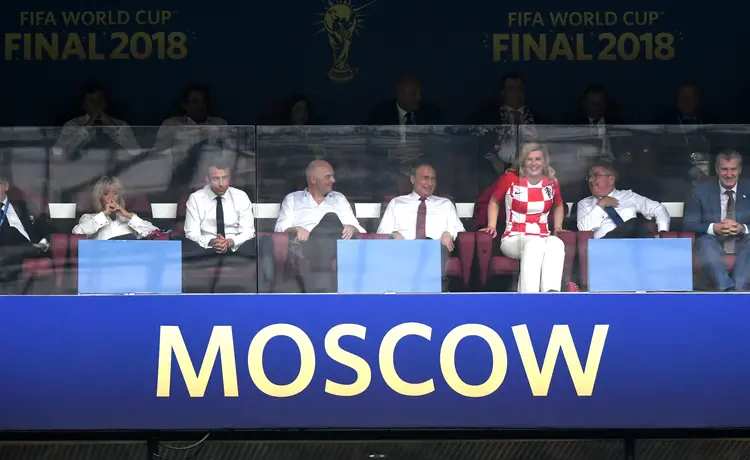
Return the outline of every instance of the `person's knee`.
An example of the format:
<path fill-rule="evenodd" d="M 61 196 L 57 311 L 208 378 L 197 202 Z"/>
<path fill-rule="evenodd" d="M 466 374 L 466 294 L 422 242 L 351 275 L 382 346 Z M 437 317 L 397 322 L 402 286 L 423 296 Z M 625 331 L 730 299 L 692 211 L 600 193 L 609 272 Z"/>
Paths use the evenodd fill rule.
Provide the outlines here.
<path fill-rule="evenodd" d="M 717 241 L 715 237 L 711 235 L 706 234 L 699 237 L 696 243 L 696 248 L 700 255 L 704 255 L 710 253 L 714 253 L 717 248 Z"/>
<path fill-rule="evenodd" d="M 559 238 L 555 236 L 551 236 L 547 238 L 546 245 L 546 252 L 556 254 L 565 254 L 565 245 L 563 241 Z"/>

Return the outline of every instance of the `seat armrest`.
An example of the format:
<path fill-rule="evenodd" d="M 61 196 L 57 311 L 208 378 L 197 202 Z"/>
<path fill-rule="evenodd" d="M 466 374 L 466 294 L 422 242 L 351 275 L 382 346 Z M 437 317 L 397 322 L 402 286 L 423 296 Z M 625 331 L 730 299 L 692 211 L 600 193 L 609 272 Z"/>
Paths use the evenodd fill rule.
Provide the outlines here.
<path fill-rule="evenodd" d="M 476 242 L 476 257 L 478 262 L 479 272 L 479 281 L 481 286 L 485 286 L 488 281 L 489 266 L 492 255 L 492 249 L 493 239 L 491 235 L 483 232 L 476 232 L 475 236 Z"/>
<path fill-rule="evenodd" d="M 51 235 L 50 246 L 50 251 L 54 267 L 56 285 L 56 289 L 59 291 L 63 289 L 64 277 L 65 270 L 67 266 L 69 245 L 69 235 L 67 234 L 56 233 Z"/>
<path fill-rule="evenodd" d="M 586 231 L 582 232 L 576 232 L 577 247 L 579 266 L 579 285 L 584 290 L 588 290 L 588 244 L 594 235 L 592 231 Z"/>
<path fill-rule="evenodd" d="M 458 250 L 458 256 L 461 266 L 462 281 L 464 286 L 468 287 L 470 283 L 471 271 L 473 261 L 476 248 L 476 233 L 472 232 L 460 232 L 457 236 L 457 242 L 456 246 Z"/>
<path fill-rule="evenodd" d="M 577 246 L 577 232 L 560 232 L 555 235 L 562 240 L 565 247 L 565 251 L 563 275 L 563 282 L 567 283 L 572 281 L 572 274 L 574 266 Z"/>

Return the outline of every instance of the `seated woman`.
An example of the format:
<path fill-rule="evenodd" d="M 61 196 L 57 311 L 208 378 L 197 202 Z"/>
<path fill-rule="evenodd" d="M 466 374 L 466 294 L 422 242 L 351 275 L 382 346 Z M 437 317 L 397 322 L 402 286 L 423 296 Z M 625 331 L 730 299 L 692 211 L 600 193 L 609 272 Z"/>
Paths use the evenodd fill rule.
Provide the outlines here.
<path fill-rule="evenodd" d="M 553 212 L 553 227 L 555 233 L 563 231 L 564 207 L 558 182 L 554 177 L 554 171 L 549 165 L 549 154 L 539 143 L 527 143 L 521 148 L 516 167 L 502 175 L 498 181 L 488 207 L 488 226 L 481 230 L 493 236 L 497 236 L 496 227 L 502 198 L 506 219 L 505 229 L 501 239 L 500 251 L 507 257 L 520 260 L 520 273 L 517 292 L 542 292 L 557 291 L 561 290 L 565 251 L 564 242 L 550 233 L 548 220 L 549 212 Z"/>
<path fill-rule="evenodd" d="M 99 180 L 95 185 L 93 191 L 93 207 L 99 213 L 93 214 L 84 214 L 80 219 L 79 224 L 74 227 L 72 234 L 83 234 L 89 239 L 101 240 L 120 239 L 139 239 L 147 236 L 157 228 L 149 222 L 126 210 L 123 197 L 124 193 L 122 185 L 118 178 L 106 176 Z"/>

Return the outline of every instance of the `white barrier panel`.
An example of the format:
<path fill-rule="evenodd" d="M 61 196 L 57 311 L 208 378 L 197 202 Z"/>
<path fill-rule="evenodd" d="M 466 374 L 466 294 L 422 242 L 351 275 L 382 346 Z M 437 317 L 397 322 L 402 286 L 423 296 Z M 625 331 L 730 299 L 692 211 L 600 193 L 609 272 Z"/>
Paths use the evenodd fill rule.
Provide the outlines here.
<path fill-rule="evenodd" d="M 261 219 L 277 219 L 281 208 L 279 203 L 255 203 L 253 206 L 253 211 L 256 218 Z M 354 203 L 356 217 L 363 219 L 376 219 L 380 217 L 381 203 Z M 456 206 L 458 214 L 460 218 L 472 218 L 474 210 L 474 203 L 457 203 Z M 674 202 L 672 203 L 663 203 L 667 209 L 671 218 L 682 218 L 684 205 L 681 203 Z M 170 217 L 172 214 L 172 208 L 176 214 L 176 203 L 161 203 L 157 204 L 152 204 L 152 211 L 156 215 L 155 206 L 160 207 L 158 212 L 161 216 L 168 208 Z M 52 212 L 53 205 L 59 210 L 61 206 L 66 207 L 66 211 L 69 211 L 71 205 L 75 211 L 75 204 L 50 204 L 51 218 L 66 218 L 58 212 Z M 568 218 L 573 210 L 573 203 L 567 203 L 569 209 Z"/>

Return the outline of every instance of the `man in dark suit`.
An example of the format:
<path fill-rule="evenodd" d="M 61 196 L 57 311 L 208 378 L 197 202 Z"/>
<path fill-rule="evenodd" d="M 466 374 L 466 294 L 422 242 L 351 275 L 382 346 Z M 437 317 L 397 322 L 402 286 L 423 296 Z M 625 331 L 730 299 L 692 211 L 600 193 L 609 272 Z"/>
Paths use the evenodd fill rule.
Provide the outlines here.
<path fill-rule="evenodd" d="M 0 172 L 0 292 L 7 293 L 14 293 L 22 270 L 23 260 L 30 258 L 47 257 L 49 246 L 50 233 L 48 224 L 39 214 L 38 210 L 34 210 L 28 203 L 20 200 L 10 200 L 7 194 L 9 183 Z"/>
<path fill-rule="evenodd" d="M 720 291 L 747 290 L 750 279 L 750 232 L 748 228 L 750 221 L 750 183 L 739 180 L 742 168 L 742 157 L 737 151 L 727 150 L 717 155 L 716 166 L 718 180 L 708 180 L 697 183 L 694 187 L 692 197 L 687 204 L 683 224 L 683 230 L 694 233 L 698 236 L 696 250 L 703 271 Z M 736 255 L 736 260 L 730 277 L 723 259 L 723 255 Z"/>
<path fill-rule="evenodd" d="M 369 114 L 368 125 L 432 125 L 444 123 L 437 109 L 430 105 L 422 102 L 421 95 L 421 85 L 419 79 L 413 76 L 405 76 L 398 80 L 396 91 L 396 98 L 387 100 L 374 107 Z"/>

